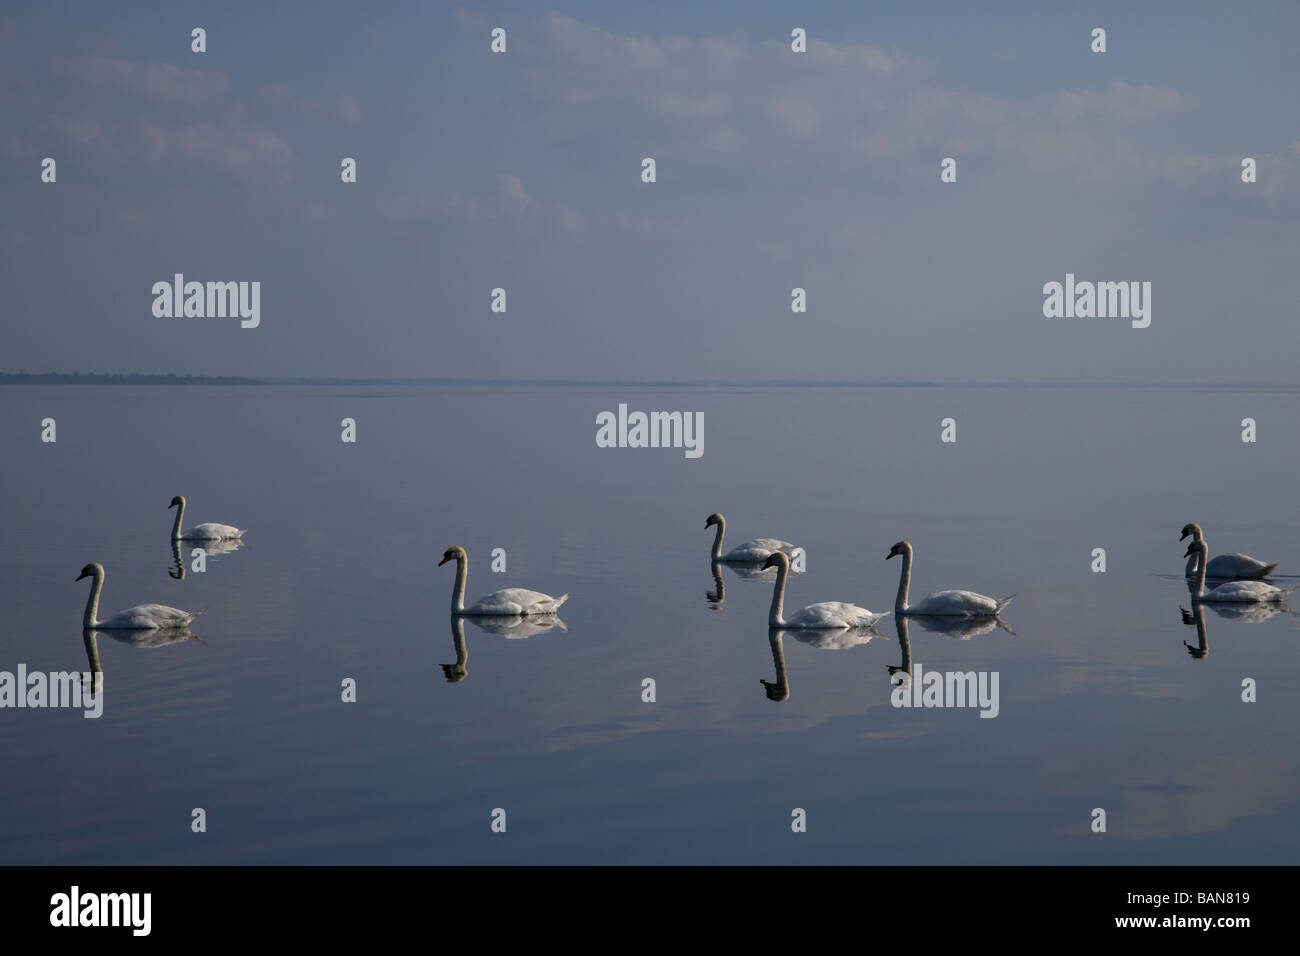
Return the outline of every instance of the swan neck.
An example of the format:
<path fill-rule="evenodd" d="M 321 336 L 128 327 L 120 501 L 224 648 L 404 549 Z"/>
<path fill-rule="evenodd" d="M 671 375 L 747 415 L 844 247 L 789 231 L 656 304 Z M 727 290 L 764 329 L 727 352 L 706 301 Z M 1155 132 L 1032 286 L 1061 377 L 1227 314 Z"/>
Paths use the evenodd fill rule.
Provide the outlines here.
<path fill-rule="evenodd" d="M 900 574 L 900 581 L 895 604 L 895 612 L 901 614 L 907 610 L 912 564 L 912 552 L 908 550 L 902 553 L 903 562 Z"/>
<path fill-rule="evenodd" d="M 1193 551 L 1188 558 L 1185 570 L 1185 577 L 1192 578 L 1196 572 L 1200 561 L 1201 555 L 1199 551 Z"/>
<path fill-rule="evenodd" d="M 454 614 L 464 611 L 464 598 L 467 580 L 467 559 L 463 557 L 457 557 L 457 572 L 453 591 L 451 609 Z"/>
<path fill-rule="evenodd" d="M 181 530 L 184 512 L 186 507 L 183 498 L 177 508 L 177 510 L 172 531 L 172 540 L 181 540 Z"/>
<path fill-rule="evenodd" d="M 103 582 L 103 573 L 96 570 L 93 576 L 91 591 L 88 597 L 83 618 L 83 628 L 93 628 L 97 623 L 98 605 Z"/>
<path fill-rule="evenodd" d="M 778 574 L 774 589 L 772 602 L 769 615 L 769 626 L 780 627 L 784 625 L 783 614 L 783 605 L 784 593 L 788 571 L 788 563 L 783 562 L 778 565 Z"/>
<path fill-rule="evenodd" d="M 721 554 L 721 547 L 725 530 L 725 519 L 719 519 L 716 529 L 711 555 L 712 559 L 717 560 Z"/>

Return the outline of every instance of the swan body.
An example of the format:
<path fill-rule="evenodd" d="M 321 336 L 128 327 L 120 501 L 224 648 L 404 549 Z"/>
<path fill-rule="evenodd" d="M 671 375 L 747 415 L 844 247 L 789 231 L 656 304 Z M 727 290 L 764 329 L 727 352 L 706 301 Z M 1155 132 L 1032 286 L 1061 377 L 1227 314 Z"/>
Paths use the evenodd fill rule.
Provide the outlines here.
<path fill-rule="evenodd" d="M 1277 567 L 1277 563 L 1268 564 L 1243 553 L 1226 553 L 1214 557 L 1206 563 L 1206 576 L 1213 578 L 1242 579 L 1263 579 Z M 1189 523 L 1183 527 L 1180 537 L 1180 541 L 1191 535 L 1194 541 L 1203 540 L 1203 533 L 1198 523 Z M 1197 551 L 1190 555 L 1185 570 L 1185 577 L 1191 578 L 1195 577 L 1199 564 L 1203 559 L 1201 552 Z"/>
<path fill-rule="evenodd" d="M 963 617 L 997 617 L 1016 595 L 999 600 L 968 590 L 954 589 L 931 593 L 914 605 L 909 605 L 908 601 L 913 553 L 910 543 L 903 541 L 894 544 L 886 559 L 902 554 L 903 562 L 895 608 L 896 615 Z"/>
<path fill-rule="evenodd" d="M 453 560 L 457 561 L 457 574 L 453 590 L 451 612 L 458 615 L 489 616 L 522 616 L 554 614 L 564 604 L 568 597 L 567 593 L 558 598 L 540 592 L 522 588 L 506 588 L 490 593 L 467 608 L 464 604 L 464 595 L 467 578 L 467 554 L 463 547 L 455 546 L 445 552 L 439 566 Z"/>
<path fill-rule="evenodd" d="M 766 561 L 764 567 L 776 567 L 777 575 L 769 617 L 769 627 L 790 629 L 837 629 L 870 627 L 887 615 L 883 613 L 876 613 L 854 604 L 841 602 L 822 602 L 802 608 L 787 619 L 783 617 L 783 603 L 786 580 L 790 569 L 790 558 L 784 551 L 775 551 Z"/>
<path fill-rule="evenodd" d="M 1207 575 L 1207 560 L 1208 546 L 1204 538 L 1193 538 L 1184 557 L 1192 557 L 1199 551 L 1199 561 L 1192 589 L 1192 602 L 1197 603 L 1281 603 L 1294 588 L 1282 589 L 1263 581 L 1255 580 L 1233 580 L 1219 585 L 1208 591 L 1205 590 L 1205 579 Z"/>
<path fill-rule="evenodd" d="M 182 534 L 181 528 L 187 500 L 179 495 L 173 498 L 168 508 L 178 507 L 172 531 L 172 540 L 177 541 L 215 541 L 241 538 L 245 531 L 229 525 L 210 522 L 197 525 Z"/>
<path fill-rule="evenodd" d="M 740 564 L 762 564 L 773 554 L 778 552 L 783 553 L 793 561 L 804 549 L 783 540 L 771 538 L 755 538 L 737 546 L 725 554 L 720 553 L 726 524 L 725 519 L 720 513 L 714 513 L 707 517 L 705 528 L 712 526 L 717 528 L 711 552 L 711 559 L 716 562 Z"/>
<path fill-rule="evenodd" d="M 98 630 L 145 630 L 187 627 L 202 611 L 190 612 L 159 604 L 145 604 L 129 608 L 105 620 L 97 620 L 98 604 L 105 576 L 104 566 L 96 562 L 84 567 L 76 580 L 89 576 L 94 579 L 83 617 L 83 627 Z"/>

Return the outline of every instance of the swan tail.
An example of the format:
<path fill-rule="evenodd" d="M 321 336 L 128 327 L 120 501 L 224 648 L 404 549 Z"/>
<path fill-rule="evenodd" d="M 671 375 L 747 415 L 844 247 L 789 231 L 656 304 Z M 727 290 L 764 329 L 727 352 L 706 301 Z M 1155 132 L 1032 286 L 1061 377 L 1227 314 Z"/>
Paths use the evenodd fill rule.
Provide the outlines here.
<path fill-rule="evenodd" d="M 549 608 L 547 613 L 552 613 L 558 610 L 568 599 L 569 595 L 566 593 L 554 600 L 554 604 Z"/>
<path fill-rule="evenodd" d="M 1278 567 L 1278 563 L 1273 563 L 1259 569 L 1253 576 L 1260 578 L 1266 577 L 1274 571 Z"/>
<path fill-rule="evenodd" d="M 1013 594 L 996 603 L 995 610 L 995 615 L 1000 615 L 1001 613 L 1017 595 Z"/>
<path fill-rule="evenodd" d="M 1014 636 L 1016 635 L 1016 631 L 1000 617 L 995 617 L 995 622 L 996 626 Z"/>

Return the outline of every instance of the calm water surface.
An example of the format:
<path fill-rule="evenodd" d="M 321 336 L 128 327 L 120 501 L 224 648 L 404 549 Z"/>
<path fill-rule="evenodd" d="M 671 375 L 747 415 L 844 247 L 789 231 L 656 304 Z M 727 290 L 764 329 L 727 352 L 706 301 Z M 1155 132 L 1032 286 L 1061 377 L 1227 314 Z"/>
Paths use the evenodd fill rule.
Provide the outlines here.
<path fill-rule="evenodd" d="M 100 636 L 105 714 L 93 721 L 72 710 L 0 710 L 0 863 L 829 863 L 1295 863 L 1300 861 L 1300 694 L 1300 618 L 1284 612 L 1258 621 L 1188 616 L 1179 528 L 1201 522 L 1213 553 L 1241 550 L 1300 572 L 1300 523 L 1295 500 L 1300 394 L 1286 390 L 845 388 L 795 389 L 0 387 L 0 585 L 5 613 L 0 671 L 86 669 L 80 620 L 90 582 L 72 580 L 89 560 L 107 566 L 102 613 L 149 601 L 205 610 L 189 640 L 148 648 Z M 884 556 L 903 537 L 916 547 L 912 597 L 950 586 L 1016 597 L 1004 616 L 1013 631 L 948 635 L 911 624 L 907 651 L 925 670 L 998 672 L 1001 711 L 893 708 L 889 670 L 905 653 L 892 616 L 872 639 L 843 648 L 767 631 L 771 583 L 722 569 L 720 603 L 703 519 L 715 509 L 728 517 L 728 546 L 762 534 L 805 546 L 808 572 L 790 579 L 787 609 L 826 599 L 890 610 L 900 566 Z M 530 635 L 454 625 L 447 611 L 455 570 L 435 565 L 453 543 L 470 552 L 469 598 L 512 584 L 570 596 L 559 627 Z M 618 406 L 705 413 L 705 454 L 595 447 L 595 415 Z M 208 558 L 207 572 L 171 577 L 170 498 L 188 496 L 187 524 L 214 520 L 250 529 L 243 548 Z M 957 418 L 958 443 L 940 444 L 939 421 Z M 357 419 L 358 443 L 340 442 L 341 418 Z M 1259 442 L 1242 444 L 1239 422 L 1258 420 Z M 57 444 L 40 443 L 44 417 L 57 419 Z M 1107 833 L 1090 832 L 1092 808 L 1108 811 Z M 1258 681 L 1258 703 L 1241 703 L 1242 679 Z M 506 549 L 507 573 L 490 572 L 492 548 Z M 492 809 L 506 809 L 507 833 L 490 832 Z M 207 833 L 190 832 L 194 807 L 207 811 Z M 807 833 L 791 833 L 792 809 L 807 811 Z M 340 702 L 343 679 L 356 679 L 357 703 Z M 1089 571 L 1097 547 L 1106 548 L 1108 572 Z M 644 678 L 656 680 L 656 703 L 641 701 Z"/>

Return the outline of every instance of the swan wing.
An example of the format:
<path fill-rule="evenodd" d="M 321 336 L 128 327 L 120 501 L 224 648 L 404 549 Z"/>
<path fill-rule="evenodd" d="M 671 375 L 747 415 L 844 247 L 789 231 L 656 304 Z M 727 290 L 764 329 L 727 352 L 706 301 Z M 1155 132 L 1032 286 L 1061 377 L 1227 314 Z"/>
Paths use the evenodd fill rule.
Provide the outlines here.
<path fill-rule="evenodd" d="M 506 588 L 491 593 L 482 598 L 471 607 L 467 609 L 467 613 L 479 615 L 498 615 L 505 616 L 551 614 L 557 611 L 567 599 L 567 594 L 555 598 L 544 593 L 522 588 Z"/>
<path fill-rule="evenodd" d="M 1206 577 L 1235 578 L 1260 578 L 1276 568 L 1276 564 L 1268 564 L 1241 553 L 1227 553 L 1212 558 L 1206 565 Z"/>
<path fill-rule="evenodd" d="M 822 602 L 805 607 L 796 613 L 782 626 L 802 629 L 843 628 L 864 628 L 872 626 L 875 622 L 886 616 L 884 613 L 875 613 L 853 604 L 841 602 Z"/>
<path fill-rule="evenodd" d="M 1000 608 L 999 602 L 992 598 L 967 590 L 953 589 L 932 593 L 917 604 L 908 608 L 909 613 L 942 616 L 983 616 L 996 615 Z M 1000 605 L 1005 606 L 1005 602 Z"/>
<path fill-rule="evenodd" d="M 200 612 L 190 612 L 158 604 L 147 604 L 125 609 L 107 620 L 96 623 L 95 629 L 110 629 L 139 630 L 161 628 L 183 628 L 196 618 Z"/>
<path fill-rule="evenodd" d="M 721 560 L 726 561 L 750 563 L 760 563 L 766 561 L 774 552 L 781 551 L 792 559 L 803 550 L 799 547 L 779 539 L 767 538 L 755 538 L 741 544 L 729 551 Z"/>
<path fill-rule="evenodd" d="M 203 523 L 193 527 L 182 536 L 186 540 L 217 540 L 241 537 L 246 532 L 233 526 L 217 523 Z"/>

